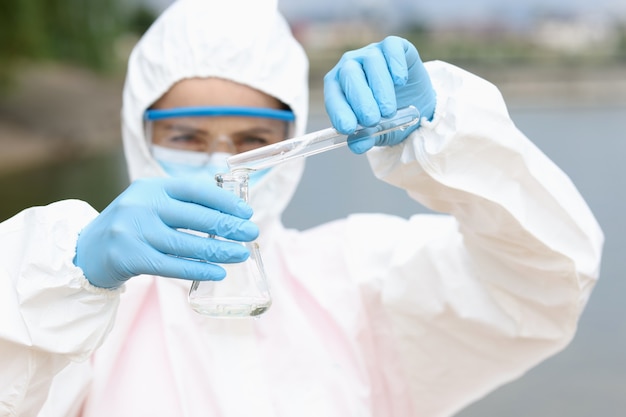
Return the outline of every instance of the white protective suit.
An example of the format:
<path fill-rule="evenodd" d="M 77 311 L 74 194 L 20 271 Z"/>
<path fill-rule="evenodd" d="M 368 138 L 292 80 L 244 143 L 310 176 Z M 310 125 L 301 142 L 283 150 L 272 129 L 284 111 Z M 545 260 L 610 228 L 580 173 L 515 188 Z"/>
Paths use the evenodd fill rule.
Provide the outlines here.
<path fill-rule="evenodd" d="M 218 320 L 198 315 L 187 305 L 188 281 L 144 276 L 133 278 L 121 289 L 111 291 L 92 287 L 73 263 L 77 235 L 98 213 L 85 202 L 73 200 L 28 209 L 0 224 L 0 416 L 86 417 L 115 416 L 335 417 L 358 416 L 398 417 L 448 416 L 564 348 L 575 334 L 577 322 L 598 276 L 603 237 L 596 220 L 570 180 L 513 125 L 499 91 L 490 83 L 444 62 L 427 63 L 437 96 L 436 114 L 399 146 L 373 149 L 367 156 L 377 177 L 403 189 L 417 201 L 443 214 L 402 218 L 379 214 L 357 214 L 302 232 L 284 229 L 279 217 L 293 195 L 304 167 L 301 161 L 275 167 L 251 190 L 254 219 L 261 228 L 260 243 L 273 294 L 273 307 L 258 320 Z M 132 53 L 124 92 L 123 137 L 131 178 L 165 175 L 149 153 L 142 125 L 142 112 L 176 82 L 187 77 L 216 76 L 234 80 L 271 94 L 291 106 L 297 118 L 296 134 L 304 133 L 308 102 L 306 58 L 281 17 L 258 1 L 208 1 L 198 2 L 178 1 L 159 18 Z"/>

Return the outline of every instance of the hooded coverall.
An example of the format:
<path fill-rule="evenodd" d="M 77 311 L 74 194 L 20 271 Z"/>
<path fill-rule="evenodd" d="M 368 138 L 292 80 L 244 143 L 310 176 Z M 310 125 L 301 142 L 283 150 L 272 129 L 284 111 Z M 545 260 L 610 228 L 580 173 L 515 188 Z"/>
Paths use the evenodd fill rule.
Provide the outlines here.
<path fill-rule="evenodd" d="M 93 287 L 73 263 L 78 232 L 99 214 L 84 201 L 70 200 L 27 209 L 0 225 L 0 415 L 57 417 L 166 416 L 290 417 L 295 416 L 449 416 L 567 346 L 599 273 L 603 234 L 589 209 L 570 180 L 514 126 L 499 91 L 491 83 L 442 61 L 426 63 L 437 97 L 435 115 L 398 146 L 373 148 L 367 155 L 375 176 L 399 188 L 438 214 L 416 214 L 408 219 L 382 214 L 358 214 L 304 231 L 286 229 L 279 219 L 294 192 L 303 171 L 303 160 L 276 166 L 251 190 L 251 204 L 261 231 L 259 241 L 273 296 L 273 307 L 258 320 L 216 320 L 194 313 L 187 303 L 188 281 L 147 276 L 134 277 L 116 291 Z M 280 14 L 260 1 L 177 1 L 160 16 L 131 53 L 123 100 L 123 140 L 131 179 L 166 175 L 150 154 L 142 123 L 143 112 L 176 82 L 187 77 L 222 77 L 256 88 L 288 104 L 296 116 L 296 134 L 304 134 L 308 108 L 307 59 Z"/>

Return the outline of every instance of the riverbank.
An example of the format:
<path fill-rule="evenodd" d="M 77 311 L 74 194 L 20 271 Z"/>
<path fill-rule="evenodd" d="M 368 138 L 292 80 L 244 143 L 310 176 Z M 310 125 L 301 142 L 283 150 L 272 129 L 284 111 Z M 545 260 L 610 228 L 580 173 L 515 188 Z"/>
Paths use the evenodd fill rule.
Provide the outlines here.
<path fill-rule="evenodd" d="M 121 96 L 123 81 L 121 77 L 105 77 L 80 68 L 55 65 L 47 65 L 26 68 L 18 73 L 13 85 L 0 96 L 0 175 L 47 164 L 55 163 L 96 154 L 121 146 L 120 121 Z"/>
<path fill-rule="evenodd" d="M 26 68 L 18 74 L 15 85 L 0 97 L 0 175 L 48 164 L 52 164 L 113 150 L 121 146 L 120 123 L 121 94 L 123 85 L 123 76 L 104 77 L 79 68 L 53 65 Z M 586 106 L 618 104 L 626 104 L 626 66 L 609 66 L 592 71 L 569 68 L 508 67 L 504 68 L 483 67 L 467 68 L 472 72 L 498 85 L 510 107 L 559 105 Z M 321 85 L 324 68 L 313 65 L 311 80 L 311 112 L 316 115 L 324 112 Z"/>
<path fill-rule="evenodd" d="M 574 106 L 615 105 L 626 104 L 626 65 L 617 65 L 613 64 L 600 67 L 568 67 L 557 66 L 539 67 L 521 66 L 502 68 L 482 67 L 466 68 L 470 71 L 490 81 L 498 86 L 509 106 L 517 107 L 530 105 L 535 106 Z"/>

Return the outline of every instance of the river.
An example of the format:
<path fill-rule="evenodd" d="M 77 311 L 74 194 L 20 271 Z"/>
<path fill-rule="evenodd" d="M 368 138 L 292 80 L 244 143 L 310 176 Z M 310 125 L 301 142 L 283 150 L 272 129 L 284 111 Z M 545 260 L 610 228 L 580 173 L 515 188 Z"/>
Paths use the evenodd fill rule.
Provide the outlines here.
<path fill-rule="evenodd" d="M 606 237 L 601 278 L 587 306 L 574 341 L 562 352 L 541 364 L 516 381 L 503 387 L 459 413 L 458 417 L 490 416 L 577 417 L 601 416 L 609 417 L 626 415 L 626 306 L 623 299 L 626 294 L 624 275 L 626 268 L 626 104 L 592 105 L 565 103 L 558 105 L 526 105 L 510 107 L 513 120 L 533 141 L 567 173 L 586 199 L 604 230 Z M 309 158 L 302 183 L 284 217 L 286 225 L 302 229 L 355 212 L 383 212 L 406 216 L 418 211 L 426 211 L 407 198 L 402 192 L 375 180 L 369 170 L 364 158 L 350 154 L 344 149 Z M 121 149 L 97 157 L 0 177 L 0 191 L 3 195 L 0 219 L 4 219 L 25 207 L 44 204 L 63 198 L 81 198 L 101 209 L 126 186 L 126 176 Z M 309 126 L 310 130 L 326 127 L 326 118 L 319 112 L 313 112 Z"/>

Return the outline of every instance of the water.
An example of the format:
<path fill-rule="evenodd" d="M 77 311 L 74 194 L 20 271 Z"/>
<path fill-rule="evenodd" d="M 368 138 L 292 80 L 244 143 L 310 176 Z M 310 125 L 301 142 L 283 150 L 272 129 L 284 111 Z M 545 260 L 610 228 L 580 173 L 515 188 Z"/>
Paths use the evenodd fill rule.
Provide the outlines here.
<path fill-rule="evenodd" d="M 215 318 L 241 318 L 258 317 L 269 309 L 272 302 L 262 298 L 255 299 L 251 298 L 243 299 L 241 297 L 231 298 L 198 297 L 193 300 L 190 300 L 190 304 L 193 309 L 200 314 Z M 197 285 L 198 281 L 194 281 L 192 285 L 192 291 Z"/>
<path fill-rule="evenodd" d="M 551 107 L 514 107 L 510 109 L 513 120 L 533 141 L 567 173 L 585 198 L 602 226 L 606 236 L 601 278 L 582 317 L 577 335 L 574 340 L 564 351 L 539 365 L 520 379 L 503 387 L 460 413 L 458 417 L 490 416 L 577 417 L 601 416 L 608 417 L 626 416 L 626 307 L 623 299 L 626 292 L 626 282 L 623 278 L 626 270 L 626 163 L 626 105 L 589 106 L 565 104 Z M 374 179 L 363 156 L 356 156 L 344 148 L 308 158 L 306 171 L 299 189 L 284 216 L 285 223 L 290 227 L 305 228 L 355 212 L 382 212 L 405 216 L 427 210 L 417 205 L 402 192 Z M 97 158 L 32 171 L 0 178 L 0 191 L 3 195 L 0 216 L 3 220 L 22 208 L 72 197 L 87 200 L 100 210 L 126 186 L 126 173 L 120 150 Z M 312 114 L 309 131 L 328 127 L 327 120 L 322 114 Z"/>
<path fill-rule="evenodd" d="M 250 256 L 245 262 L 222 265 L 226 272 L 226 278 L 218 281 L 193 281 L 188 296 L 189 303 L 196 312 L 216 318 L 237 318 L 259 316 L 270 308 L 272 300 L 258 244 L 254 242 L 243 243 L 250 251 Z"/>
<path fill-rule="evenodd" d="M 79 160 L 41 167 L 24 172 L 18 172 L 10 175 L 0 176 L 0 192 L 2 196 L 2 204 L 0 204 L 0 221 L 13 215 L 26 207 L 45 205 L 61 199 L 75 198 L 87 201 L 96 209 L 100 210 L 107 206 L 126 186 L 128 179 L 124 158 L 121 149 L 104 154 Z"/>

